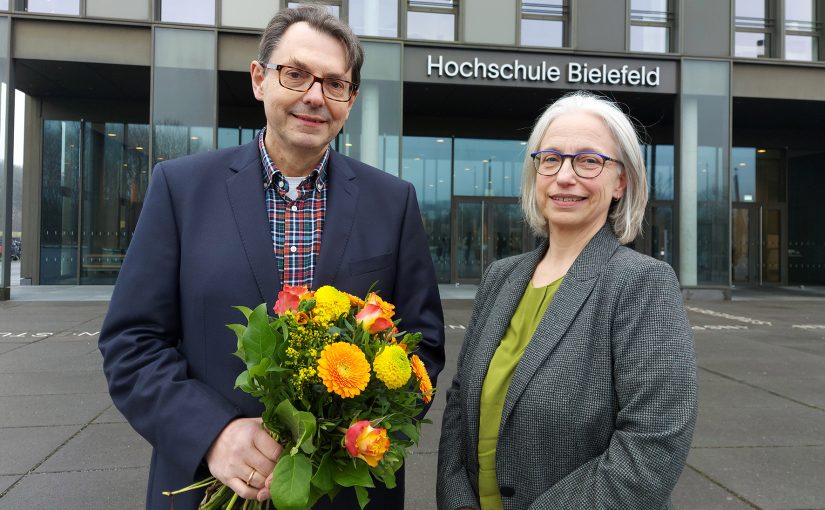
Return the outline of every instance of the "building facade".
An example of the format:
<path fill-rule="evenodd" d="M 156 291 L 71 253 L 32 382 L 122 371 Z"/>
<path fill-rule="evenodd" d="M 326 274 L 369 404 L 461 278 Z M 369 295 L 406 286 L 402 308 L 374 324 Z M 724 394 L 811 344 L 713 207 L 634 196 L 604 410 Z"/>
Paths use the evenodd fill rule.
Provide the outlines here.
<path fill-rule="evenodd" d="M 824 0 L 327 0 L 319 2 L 350 24 L 365 44 L 366 58 L 359 95 L 346 126 L 334 142 L 335 149 L 406 179 L 415 184 L 440 283 L 474 283 L 491 261 L 529 249 L 536 242 L 522 220 L 518 200 L 526 140 L 536 118 L 550 102 L 572 89 L 601 92 L 618 102 L 641 126 L 651 192 L 644 231 L 633 247 L 672 264 L 685 288 L 729 289 L 733 285 L 825 285 L 825 223 L 818 221 L 815 193 L 825 186 L 825 55 L 822 30 Z M 0 236 L 7 254 L 18 237 L 21 245 L 20 282 L 37 285 L 113 284 L 137 220 L 153 165 L 165 159 L 250 142 L 266 120 L 252 94 L 248 75 L 261 29 L 278 9 L 296 4 L 282 0 L 0 0 Z M 0 297 L 9 295 L 11 257 L 3 257 Z M 12 129 L 15 109 L 25 109 L 25 132 Z M 14 169 L 12 152 L 23 150 L 23 168 Z M 15 189 L 23 198 L 18 212 L 13 207 Z M 21 227 L 11 227 L 16 213 Z"/>

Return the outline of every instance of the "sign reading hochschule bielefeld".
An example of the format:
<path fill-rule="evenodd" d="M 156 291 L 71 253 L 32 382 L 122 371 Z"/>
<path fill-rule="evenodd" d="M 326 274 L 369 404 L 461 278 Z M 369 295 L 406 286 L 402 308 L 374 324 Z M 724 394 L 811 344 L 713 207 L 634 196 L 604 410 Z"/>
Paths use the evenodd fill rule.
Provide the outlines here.
<path fill-rule="evenodd" d="M 405 81 L 478 85 L 595 89 L 600 90 L 622 90 L 642 92 L 676 93 L 676 63 L 672 61 L 527 53 L 517 53 L 477 50 L 412 47 L 406 46 L 405 51 Z"/>

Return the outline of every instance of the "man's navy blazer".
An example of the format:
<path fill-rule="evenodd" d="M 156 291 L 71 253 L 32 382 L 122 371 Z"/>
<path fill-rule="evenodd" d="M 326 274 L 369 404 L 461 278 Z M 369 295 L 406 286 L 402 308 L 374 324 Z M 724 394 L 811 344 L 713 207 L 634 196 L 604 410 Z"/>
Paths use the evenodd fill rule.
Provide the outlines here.
<path fill-rule="evenodd" d="M 224 427 L 234 418 L 260 416 L 263 408 L 257 400 L 233 387 L 236 376 L 244 369 L 242 362 L 231 354 L 236 350 L 236 336 L 225 324 L 243 322 L 243 315 L 232 306 L 254 307 L 265 301 L 271 308 L 281 287 L 266 210 L 261 157 L 256 141 L 243 146 L 162 162 L 155 167 L 135 233 L 125 258 L 100 335 L 100 347 L 113 402 L 136 430 L 153 446 L 146 508 L 169 508 L 169 499 L 160 492 L 181 488 L 208 474 L 203 456 Z M 413 186 L 407 182 L 332 151 L 328 161 L 328 197 L 320 254 L 315 270 L 312 288 L 327 284 L 362 297 L 374 282 L 383 298 L 395 304 L 402 330 L 423 332 L 420 354 L 434 380 L 444 363 L 443 317 L 434 270 Z M 201 491 L 176 496 L 175 508 L 196 508 Z"/>

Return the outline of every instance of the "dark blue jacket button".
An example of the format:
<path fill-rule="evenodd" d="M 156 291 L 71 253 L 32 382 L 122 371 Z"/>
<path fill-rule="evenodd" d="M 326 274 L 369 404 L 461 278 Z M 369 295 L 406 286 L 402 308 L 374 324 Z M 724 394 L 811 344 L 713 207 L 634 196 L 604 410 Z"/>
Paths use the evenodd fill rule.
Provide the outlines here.
<path fill-rule="evenodd" d="M 505 486 L 501 487 L 500 488 L 500 492 L 502 496 L 506 497 L 510 497 L 514 496 L 515 492 L 514 488 Z"/>

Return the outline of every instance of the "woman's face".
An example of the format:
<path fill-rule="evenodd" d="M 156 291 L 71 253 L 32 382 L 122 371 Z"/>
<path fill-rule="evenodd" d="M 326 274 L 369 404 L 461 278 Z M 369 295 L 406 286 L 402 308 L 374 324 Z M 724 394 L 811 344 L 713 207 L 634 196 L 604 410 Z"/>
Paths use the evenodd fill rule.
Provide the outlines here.
<path fill-rule="evenodd" d="M 547 222 L 550 235 L 569 234 L 579 235 L 587 233 L 593 234 L 605 224 L 612 199 L 623 197 L 626 186 L 625 175 L 621 164 L 608 160 L 599 176 L 587 180 L 576 175 L 572 167 L 572 158 L 565 158 L 559 172 L 552 176 L 536 174 L 536 203 Z M 564 154 L 572 154 L 582 152 L 595 152 L 620 160 L 618 146 L 603 120 L 597 115 L 586 112 L 570 112 L 557 117 L 549 126 L 537 150 L 554 150 Z"/>

